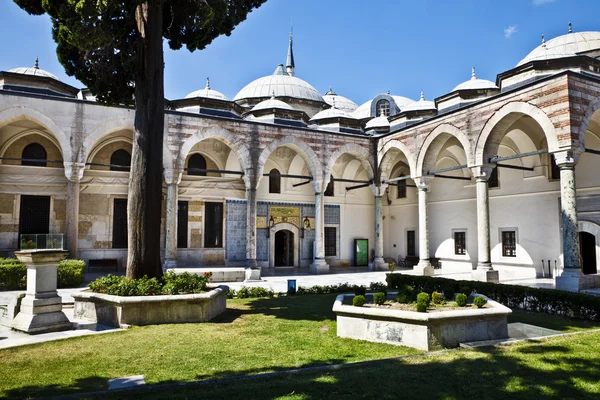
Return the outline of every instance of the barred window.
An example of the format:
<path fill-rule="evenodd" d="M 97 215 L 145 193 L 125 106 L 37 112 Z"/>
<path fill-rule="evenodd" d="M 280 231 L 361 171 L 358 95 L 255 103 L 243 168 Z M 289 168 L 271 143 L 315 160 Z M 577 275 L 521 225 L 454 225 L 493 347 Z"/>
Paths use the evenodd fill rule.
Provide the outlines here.
<path fill-rule="evenodd" d="M 324 233 L 325 239 L 325 257 L 332 257 L 337 255 L 337 231 L 336 227 L 325 227 Z"/>
<path fill-rule="evenodd" d="M 187 201 L 179 201 L 178 204 L 177 227 L 177 248 L 188 248 L 188 205 L 189 205 Z"/>
<path fill-rule="evenodd" d="M 218 203 L 206 202 L 205 205 L 205 248 L 219 248 L 223 247 L 223 203 Z"/>
<path fill-rule="evenodd" d="M 130 153 L 123 149 L 119 149 L 112 153 L 110 161 L 110 171 L 130 171 L 131 161 L 131 157 Z"/>
<path fill-rule="evenodd" d="M 269 174 L 269 193 L 281 193 L 281 176 L 280 171 L 276 169 L 272 169 Z"/>
<path fill-rule="evenodd" d="M 465 255 L 466 253 L 466 232 L 454 232 L 454 241 L 455 255 Z"/>
<path fill-rule="evenodd" d="M 112 248 L 118 249 L 121 248 L 128 248 L 128 237 L 127 214 L 127 199 L 121 199 L 115 198 L 113 204 L 113 223 Z"/>
<path fill-rule="evenodd" d="M 31 143 L 24 148 L 22 154 L 22 159 L 21 164 L 25 166 L 31 166 L 46 167 L 47 163 L 47 153 L 45 149 L 41 144 L 37 143 Z"/>
<path fill-rule="evenodd" d="M 407 188 L 406 184 L 406 180 L 399 180 L 401 181 L 397 181 L 397 199 L 404 198 L 408 197 L 407 196 L 406 189 Z M 404 177 L 404 174 L 402 174 L 398 177 Z"/>
<path fill-rule="evenodd" d="M 201 154 L 197 153 L 192 155 L 189 159 L 188 164 L 188 175 L 201 176 L 207 176 L 206 170 L 207 166 L 206 159 Z"/>
<path fill-rule="evenodd" d="M 414 230 L 411 230 L 407 231 L 407 256 L 416 256 L 416 235 Z"/>
<path fill-rule="evenodd" d="M 502 231 L 502 257 L 516 257 L 516 231 Z"/>
<path fill-rule="evenodd" d="M 383 116 L 381 115 L 386 116 L 386 117 L 390 115 L 390 103 L 388 100 L 382 99 L 377 102 L 376 107 L 376 117 Z"/>

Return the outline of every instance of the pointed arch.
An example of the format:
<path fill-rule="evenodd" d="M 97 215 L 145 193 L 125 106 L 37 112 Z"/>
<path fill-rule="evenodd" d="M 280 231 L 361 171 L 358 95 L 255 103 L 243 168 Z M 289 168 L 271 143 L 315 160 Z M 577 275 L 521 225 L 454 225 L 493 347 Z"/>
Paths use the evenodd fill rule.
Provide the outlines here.
<path fill-rule="evenodd" d="M 446 141 L 442 138 L 454 137 L 459 141 L 464 150 L 468 166 L 473 165 L 473 161 L 471 145 L 467 135 L 461 130 L 455 126 L 447 123 L 444 123 L 437 126 L 434 130 L 430 132 L 420 148 L 417 159 L 416 170 L 416 176 L 422 176 L 428 170 L 435 169 L 435 164 L 439 153 Z"/>
<path fill-rule="evenodd" d="M 379 165 L 379 179 L 382 181 L 389 179 L 394 165 L 393 163 L 399 153 L 403 155 L 407 160 L 411 176 L 416 176 L 416 164 L 413 152 L 412 153 L 404 143 L 398 140 L 390 140 L 383 145 L 379 151 L 379 154 L 382 155 Z"/>
<path fill-rule="evenodd" d="M 324 173 L 324 177 L 329 177 L 332 173 L 333 168 L 337 160 L 345 153 L 351 154 L 359 160 L 363 166 L 368 176 L 368 180 L 374 180 L 374 162 L 372 153 L 364 147 L 353 143 L 342 145 L 337 151 L 329 156 Z"/>
<path fill-rule="evenodd" d="M 600 99 L 597 99 L 591 103 L 588 107 L 585 113 L 580 126 L 579 131 L 579 145 L 581 148 L 585 148 L 585 139 L 589 124 L 593 116 L 600 108 Z"/>
<path fill-rule="evenodd" d="M 304 160 L 312 177 L 316 180 L 323 176 L 322 168 L 319 162 L 319 158 L 313 149 L 306 143 L 294 136 L 286 136 L 282 138 L 274 141 L 264 148 L 259 157 L 257 174 L 259 177 L 263 175 L 264 171 L 264 167 L 271 154 L 278 148 L 284 146 L 290 147 L 299 154 Z"/>

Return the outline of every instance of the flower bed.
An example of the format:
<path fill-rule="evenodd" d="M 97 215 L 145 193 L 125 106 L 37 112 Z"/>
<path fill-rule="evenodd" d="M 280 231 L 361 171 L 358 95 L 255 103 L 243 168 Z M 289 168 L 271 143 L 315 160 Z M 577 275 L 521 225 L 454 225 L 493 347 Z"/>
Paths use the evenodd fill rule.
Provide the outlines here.
<path fill-rule="evenodd" d="M 16 290 L 25 289 L 26 285 L 27 266 L 15 258 L 0 258 L 0 291 L 9 290 Z M 81 260 L 66 259 L 59 262 L 57 270 L 57 284 L 58 288 L 71 288 L 78 287 L 83 283 L 84 275 L 85 262 Z"/>

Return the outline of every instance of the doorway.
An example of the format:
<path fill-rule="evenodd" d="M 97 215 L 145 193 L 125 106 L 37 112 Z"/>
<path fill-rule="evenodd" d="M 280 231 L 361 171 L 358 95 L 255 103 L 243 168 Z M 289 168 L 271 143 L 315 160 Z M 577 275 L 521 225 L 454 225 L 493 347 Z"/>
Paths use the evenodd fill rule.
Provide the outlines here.
<path fill-rule="evenodd" d="M 294 266 L 294 235 L 291 231 L 287 230 L 280 230 L 275 233 L 275 239 L 274 248 L 275 252 L 274 259 L 274 266 L 278 267 L 283 266 Z"/>
<path fill-rule="evenodd" d="M 596 236 L 588 232 L 579 232 L 580 246 L 580 251 L 582 262 L 582 272 L 585 274 L 596 274 L 597 272 L 596 242 Z"/>
<path fill-rule="evenodd" d="M 22 195 L 20 203 L 19 230 L 19 243 L 21 243 L 21 235 L 28 234 L 49 234 L 50 216 L 50 196 L 32 196 Z M 38 248 L 45 248 L 45 237 L 38 237 Z"/>

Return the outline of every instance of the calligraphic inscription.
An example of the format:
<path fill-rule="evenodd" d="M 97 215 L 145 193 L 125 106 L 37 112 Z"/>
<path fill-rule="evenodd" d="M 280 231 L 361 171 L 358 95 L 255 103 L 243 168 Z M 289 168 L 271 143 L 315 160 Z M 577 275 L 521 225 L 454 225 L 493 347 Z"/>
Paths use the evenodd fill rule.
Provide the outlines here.
<path fill-rule="evenodd" d="M 267 217 L 265 216 L 257 216 L 256 219 L 256 228 L 259 229 L 266 228 L 268 227 L 267 222 Z"/>
<path fill-rule="evenodd" d="M 300 228 L 300 207 L 272 206 L 270 209 L 270 216 L 273 220 L 274 224 L 283 223 L 289 223 L 299 228 Z"/>

